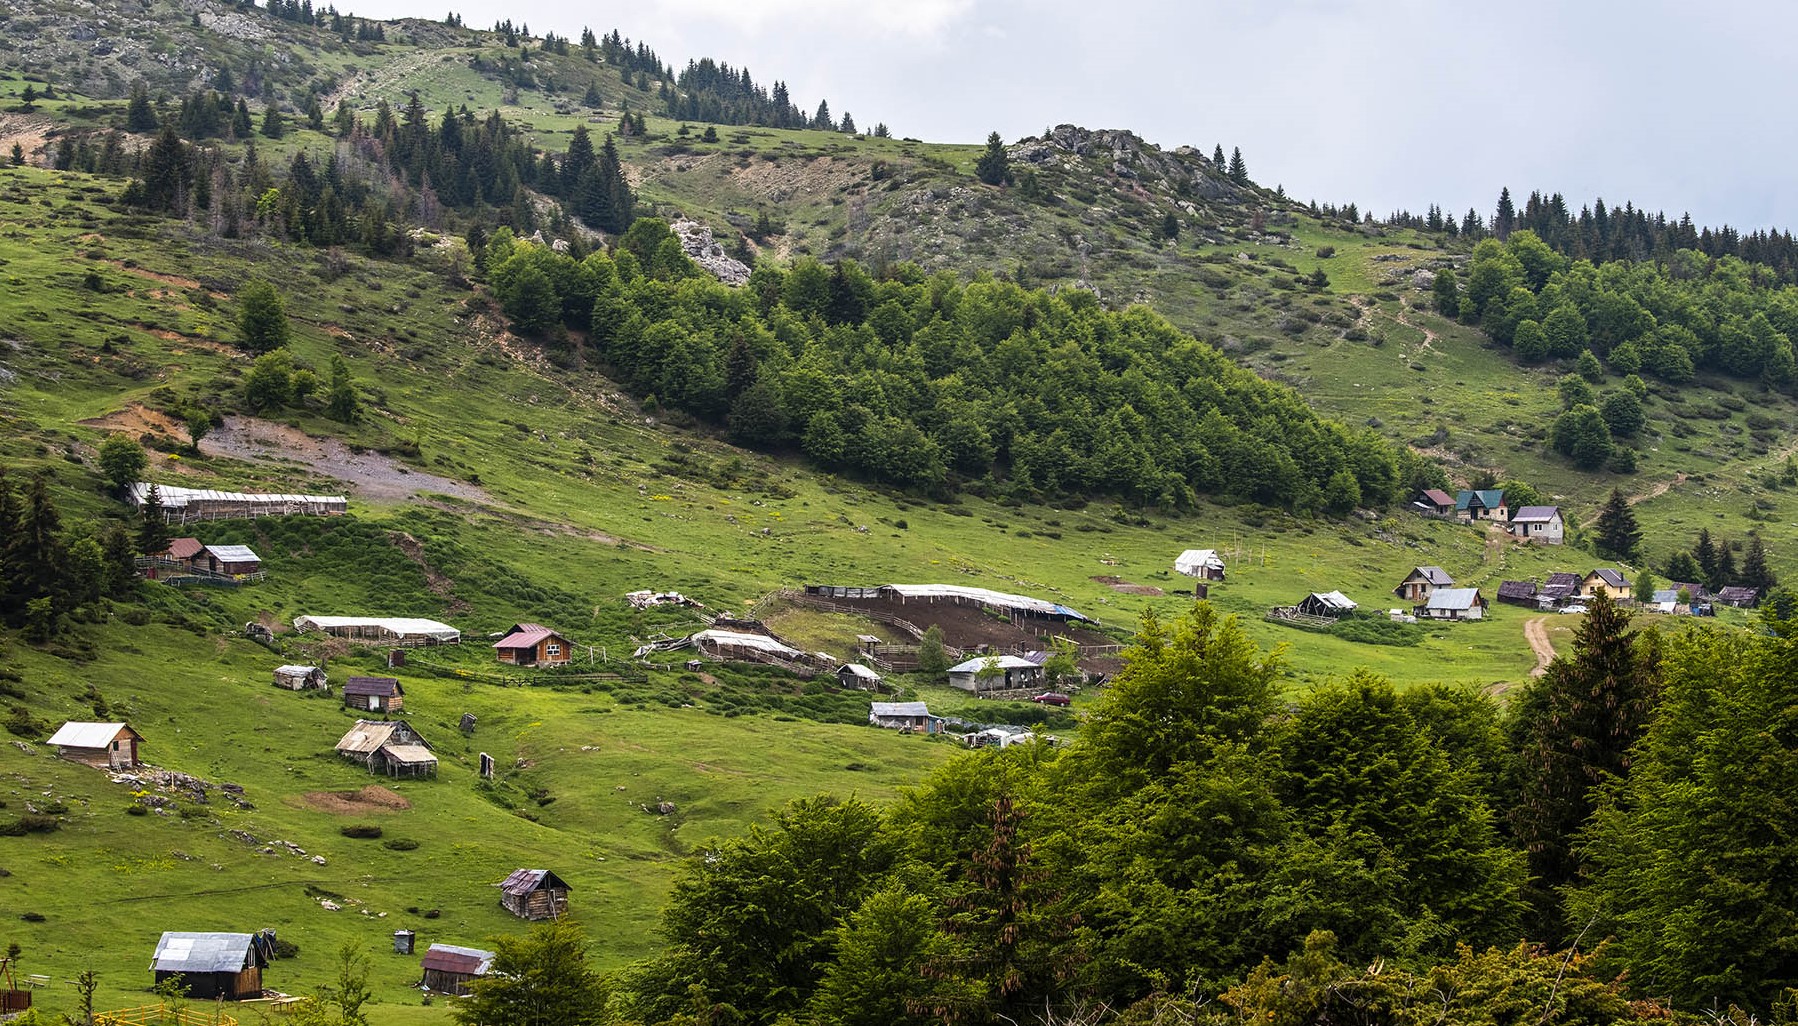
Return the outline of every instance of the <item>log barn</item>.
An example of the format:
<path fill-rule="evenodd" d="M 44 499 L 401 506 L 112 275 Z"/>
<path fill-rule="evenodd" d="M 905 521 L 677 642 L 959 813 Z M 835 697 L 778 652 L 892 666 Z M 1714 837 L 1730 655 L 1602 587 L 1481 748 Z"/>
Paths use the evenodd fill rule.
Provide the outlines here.
<path fill-rule="evenodd" d="M 180 977 L 185 995 L 195 999 L 220 999 L 236 1001 L 262 998 L 262 970 L 268 963 L 273 941 L 265 934 L 164 932 L 154 953 L 152 967 L 155 983 L 160 984 L 172 977 Z"/>
<path fill-rule="evenodd" d="M 358 677 L 349 677 L 344 684 L 342 698 L 344 706 L 353 709 L 376 712 L 398 712 L 403 706 L 403 688 L 397 679 L 384 677 Z"/>
<path fill-rule="evenodd" d="M 567 913 L 569 885 L 553 872 L 545 869 L 517 869 L 498 885 L 501 891 L 500 904 L 516 916 L 529 920 L 558 919 Z"/>

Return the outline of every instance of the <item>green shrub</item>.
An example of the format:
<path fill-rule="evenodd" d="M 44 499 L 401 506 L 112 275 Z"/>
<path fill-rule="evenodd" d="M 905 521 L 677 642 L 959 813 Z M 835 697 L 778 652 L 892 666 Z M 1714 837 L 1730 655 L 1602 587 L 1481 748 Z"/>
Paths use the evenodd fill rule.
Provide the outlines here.
<path fill-rule="evenodd" d="M 351 824 L 340 827 L 340 834 L 346 838 L 367 839 L 376 839 L 382 836 L 383 830 L 380 826 L 372 824 Z"/>
<path fill-rule="evenodd" d="M 395 851 L 409 851 L 417 849 L 420 842 L 407 838 L 390 838 L 383 841 L 383 847 Z"/>
<path fill-rule="evenodd" d="M 1419 645 L 1427 634 L 1420 625 L 1403 623 L 1376 616 L 1354 616 L 1339 620 L 1329 631 L 1346 640 L 1357 643 L 1405 647 Z"/>

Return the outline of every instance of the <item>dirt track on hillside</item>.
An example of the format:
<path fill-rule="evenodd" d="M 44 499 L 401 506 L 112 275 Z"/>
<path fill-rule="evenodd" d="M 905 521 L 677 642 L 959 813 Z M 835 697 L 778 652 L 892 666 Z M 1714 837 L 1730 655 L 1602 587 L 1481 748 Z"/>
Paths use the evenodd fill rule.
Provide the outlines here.
<path fill-rule="evenodd" d="M 1541 677 L 1557 654 L 1548 636 L 1546 627 L 1547 617 L 1536 617 L 1526 621 L 1524 625 L 1524 634 L 1539 663 L 1531 672 L 1532 677 Z"/>

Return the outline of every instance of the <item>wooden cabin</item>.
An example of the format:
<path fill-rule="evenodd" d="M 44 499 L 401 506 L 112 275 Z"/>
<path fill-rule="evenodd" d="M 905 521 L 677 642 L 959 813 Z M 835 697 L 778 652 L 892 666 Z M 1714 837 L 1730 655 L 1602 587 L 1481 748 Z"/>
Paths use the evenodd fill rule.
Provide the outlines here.
<path fill-rule="evenodd" d="M 60 757 L 99 768 L 115 770 L 133 769 L 140 765 L 138 748 L 143 738 L 126 723 L 97 723 L 72 721 L 64 723 L 46 743 L 56 746 Z"/>
<path fill-rule="evenodd" d="M 1437 620 L 1475 620 L 1482 619 L 1488 606 L 1487 600 L 1475 588 L 1441 588 L 1432 592 L 1425 604 L 1417 607 L 1415 613 L 1419 617 Z"/>
<path fill-rule="evenodd" d="M 1534 581 L 1522 581 L 1508 580 L 1501 582 L 1497 591 L 1497 601 L 1532 608 L 1537 606 L 1538 587 Z"/>
<path fill-rule="evenodd" d="M 1394 594 L 1401 599 L 1415 603 L 1423 603 L 1436 588 L 1452 588 L 1455 580 L 1440 566 L 1417 566 L 1394 590 Z"/>
<path fill-rule="evenodd" d="M 1508 521 L 1509 517 L 1503 491 L 1499 489 L 1484 489 L 1480 490 L 1460 490 L 1455 497 L 1455 513 L 1458 518 L 1470 522 L 1484 520 Z"/>
<path fill-rule="evenodd" d="M 929 713 L 925 702 L 874 702 L 870 704 L 869 724 L 882 728 L 930 734 L 939 734 L 943 730 L 944 718 Z"/>
<path fill-rule="evenodd" d="M 567 913 L 569 885 L 551 871 L 543 869 L 517 869 L 498 885 L 501 891 L 500 904 L 516 916 L 529 920 L 558 919 Z"/>
<path fill-rule="evenodd" d="M 1742 586 L 1728 586 L 1721 589 L 1716 593 L 1715 600 L 1722 604 L 1739 608 L 1745 608 L 1752 607 L 1757 604 L 1760 598 L 1760 594 L 1757 588 Z"/>
<path fill-rule="evenodd" d="M 1431 515 L 1443 517 L 1453 517 L 1456 512 L 1456 498 L 1442 489 L 1424 489 L 1414 505 L 1423 512 Z"/>
<path fill-rule="evenodd" d="M 213 574 L 238 578 L 249 577 L 262 573 L 262 562 L 259 556 L 246 545 L 207 545 L 194 562 L 195 567 Z"/>
<path fill-rule="evenodd" d="M 403 706 L 403 688 L 397 679 L 382 677 L 349 677 L 344 685 L 342 697 L 344 707 L 373 712 L 398 712 Z"/>
<path fill-rule="evenodd" d="M 358 720 L 355 726 L 342 737 L 335 747 L 335 751 L 344 758 L 360 763 L 371 772 L 396 777 L 420 777 L 434 775 L 437 769 L 437 760 L 426 741 L 407 723 L 400 721 L 374 721 Z"/>
<path fill-rule="evenodd" d="M 422 986 L 432 991 L 461 996 L 471 993 L 469 985 L 475 980 L 488 974 L 496 955 L 490 951 L 444 944 L 431 944 L 421 961 L 423 972 Z"/>
<path fill-rule="evenodd" d="M 221 999 L 235 1001 L 261 999 L 263 989 L 262 970 L 268 963 L 273 941 L 267 934 L 164 932 L 158 942 L 152 965 L 155 983 L 160 984 L 171 977 L 179 977 L 186 995 L 194 1000 Z"/>
<path fill-rule="evenodd" d="M 275 669 L 273 673 L 273 682 L 275 686 L 297 691 L 306 690 L 328 690 L 327 676 L 323 668 L 309 665 L 284 665 Z"/>
<path fill-rule="evenodd" d="M 563 665 L 571 662 L 573 646 L 566 637 L 541 625 L 532 623 L 522 623 L 513 625 L 503 638 L 493 646 L 501 663 L 520 666 L 544 666 Z"/>

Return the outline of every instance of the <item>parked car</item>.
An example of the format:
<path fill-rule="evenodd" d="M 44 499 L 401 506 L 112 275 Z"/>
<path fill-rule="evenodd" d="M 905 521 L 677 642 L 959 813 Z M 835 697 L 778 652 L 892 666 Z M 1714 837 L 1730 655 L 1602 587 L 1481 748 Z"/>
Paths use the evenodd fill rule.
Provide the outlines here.
<path fill-rule="evenodd" d="M 1050 691 L 1032 696 L 1030 700 L 1034 702 L 1062 706 L 1071 706 L 1071 697 L 1064 693 Z"/>
<path fill-rule="evenodd" d="M 1560 612 L 1564 614 L 1579 614 L 1588 612 L 1588 607 L 1583 604 L 1571 604 L 1561 608 Z"/>

